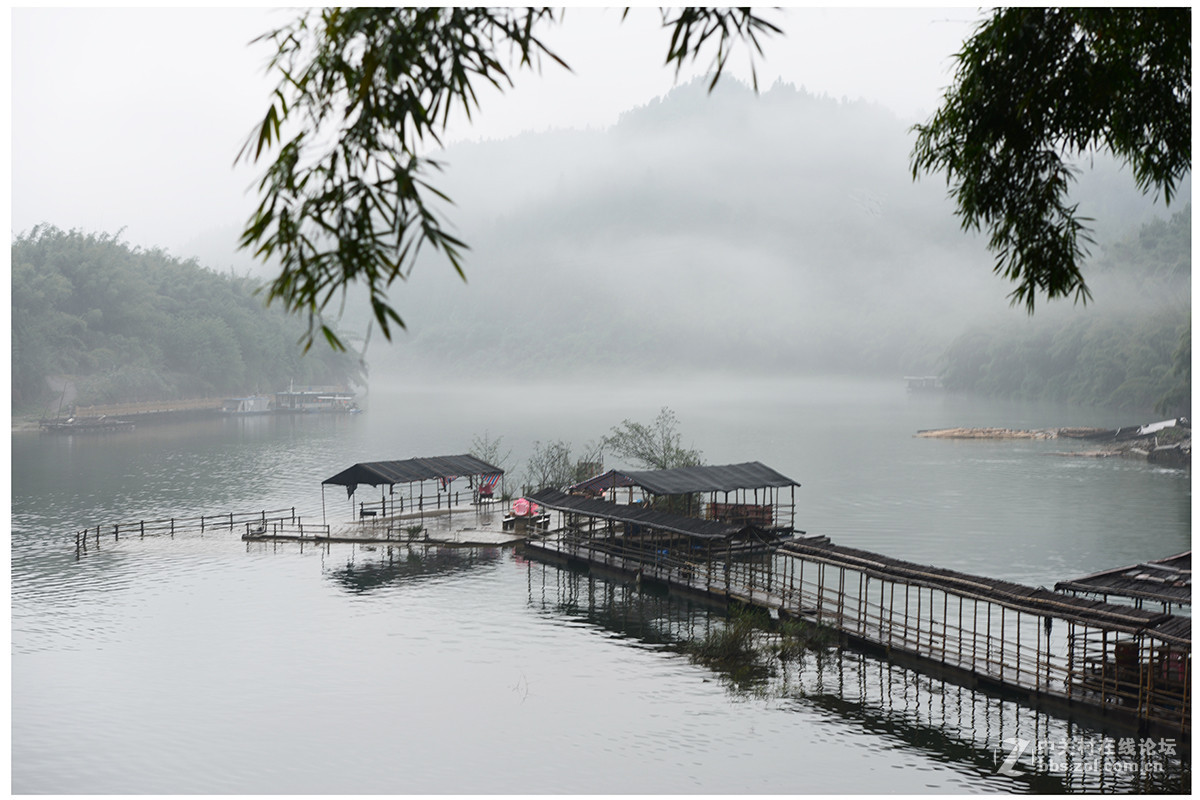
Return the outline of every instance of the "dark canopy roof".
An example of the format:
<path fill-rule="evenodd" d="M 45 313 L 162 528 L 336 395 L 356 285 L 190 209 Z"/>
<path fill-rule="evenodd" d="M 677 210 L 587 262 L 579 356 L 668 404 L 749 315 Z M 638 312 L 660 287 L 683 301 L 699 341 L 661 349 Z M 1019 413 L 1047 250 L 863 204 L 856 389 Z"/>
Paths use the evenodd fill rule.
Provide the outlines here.
<path fill-rule="evenodd" d="M 469 455 L 417 458 L 399 461 L 367 462 L 356 464 L 321 483 L 347 486 L 347 494 L 352 496 L 358 484 L 367 484 L 373 486 L 409 483 L 442 478 L 447 480 L 462 476 L 503 474 L 503 470 Z"/>
<path fill-rule="evenodd" d="M 629 523 L 703 539 L 728 539 L 746 530 L 746 526 L 740 527 L 713 520 L 704 520 L 648 510 L 638 505 L 623 505 L 566 494 L 554 489 L 544 489 L 528 496 L 530 500 L 552 510 L 581 514 L 598 518 Z"/>
<path fill-rule="evenodd" d="M 576 484 L 569 488 L 573 491 L 598 491 L 622 487 L 628 487 L 636 485 L 632 478 L 614 469 Z"/>
<path fill-rule="evenodd" d="M 1078 578 L 1059 582 L 1055 588 L 1059 590 L 1145 599 L 1157 602 L 1191 605 L 1191 555 L 1190 550 L 1171 557 L 1104 571 Z"/>
<path fill-rule="evenodd" d="M 620 471 L 622 475 L 651 494 L 670 495 L 712 491 L 732 491 L 740 489 L 754 489 L 770 487 L 800 486 L 794 481 L 757 461 L 738 464 L 718 466 L 699 466 L 649 471 Z"/>

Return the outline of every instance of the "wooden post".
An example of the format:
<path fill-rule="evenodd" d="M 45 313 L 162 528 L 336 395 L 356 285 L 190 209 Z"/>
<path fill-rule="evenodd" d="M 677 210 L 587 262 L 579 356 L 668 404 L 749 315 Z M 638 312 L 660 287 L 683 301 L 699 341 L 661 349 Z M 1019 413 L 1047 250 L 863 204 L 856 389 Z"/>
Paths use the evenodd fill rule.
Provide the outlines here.
<path fill-rule="evenodd" d="M 865 635 L 866 631 L 866 592 L 869 591 L 869 579 L 863 572 L 859 572 L 858 611 L 857 613 L 859 622 L 858 629 L 861 634 Z"/>
<path fill-rule="evenodd" d="M 958 666 L 962 667 L 962 595 L 958 595 L 959 603 L 959 662 Z"/>
<path fill-rule="evenodd" d="M 1016 674 L 1015 678 L 1017 685 L 1021 685 L 1022 675 L 1022 666 L 1023 658 L 1021 648 L 1021 614 L 1019 610 L 1016 613 L 1016 658 L 1015 660 Z"/>
<path fill-rule="evenodd" d="M 991 611 L 992 605 L 990 601 L 987 602 L 986 617 L 986 655 L 985 662 L 987 666 L 987 671 L 990 672 L 991 664 L 992 639 L 991 632 Z"/>
<path fill-rule="evenodd" d="M 844 617 L 845 603 L 844 605 L 845 591 L 845 570 L 844 566 L 839 566 L 838 598 L 837 609 L 837 624 L 840 630 L 845 628 Z"/>
<path fill-rule="evenodd" d="M 119 541 L 119 524 L 114 524 L 114 541 Z"/>
<path fill-rule="evenodd" d="M 823 604 L 824 576 L 825 566 L 824 562 L 818 562 L 818 575 L 816 617 L 819 625 L 822 619 Z"/>
<path fill-rule="evenodd" d="M 948 609 L 948 593 L 943 589 L 943 607 L 942 626 L 941 649 L 941 659 L 944 663 L 946 652 L 947 625 Z"/>
<path fill-rule="evenodd" d="M 916 621 L 916 629 L 915 633 L 916 641 L 916 652 L 921 654 L 921 633 L 922 611 L 922 587 L 917 586 L 917 598 Z"/>
<path fill-rule="evenodd" d="M 1075 681 L 1075 625 L 1073 621 L 1068 621 L 1067 645 L 1068 644 L 1066 688 L 1068 699 L 1073 699 L 1073 692 Z"/>
<path fill-rule="evenodd" d="M 890 589 L 889 593 L 888 614 L 888 640 L 887 645 L 890 651 L 893 640 L 893 633 L 894 627 L 893 623 L 894 615 L 895 591 L 895 580 L 888 581 Z"/>
<path fill-rule="evenodd" d="M 884 591 L 891 582 L 885 579 L 880 579 L 880 596 L 878 620 L 879 628 L 879 636 L 881 641 L 890 649 L 890 617 L 889 621 L 888 640 L 883 640 L 884 620 L 883 616 L 885 604 L 884 599 Z"/>
<path fill-rule="evenodd" d="M 800 558 L 799 563 L 800 567 L 799 586 L 799 594 L 797 602 L 797 609 L 802 615 L 804 608 L 804 572 L 805 560 Z"/>
<path fill-rule="evenodd" d="M 978 598 L 973 598 L 972 635 L 972 651 L 971 668 L 973 672 L 977 669 L 977 650 L 978 628 Z"/>
<path fill-rule="evenodd" d="M 1005 608 L 1002 604 L 1000 607 L 1000 648 L 999 663 L 1000 669 L 999 676 L 1002 682 L 1004 678 L 1006 628 L 1005 623 Z"/>
<path fill-rule="evenodd" d="M 1037 616 L 1035 624 L 1036 644 L 1034 674 L 1035 679 L 1034 684 L 1036 689 L 1042 690 L 1042 664 L 1043 660 L 1042 655 L 1042 634 L 1045 627 L 1045 617 Z M 1046 674 L 1048 679 L 1049 665 L 1049 660 L 1047 657 L 1046 662 Z M 1049 642 L 1049 631 L 1046 632 L 1047 653 Z"/>
<path fill-rule="evenodd" d="M 1148 703 L 1149 697 L 1149 684 L 1146 667 L 1147 665 L 1145 641 L 1144 635 L 1139 635 L 1135 638 L 1138 661 L 1138 687 L 1137 712 L 1140 717 L 1144 713 L 1147 719 L 1149 715 Z"/>

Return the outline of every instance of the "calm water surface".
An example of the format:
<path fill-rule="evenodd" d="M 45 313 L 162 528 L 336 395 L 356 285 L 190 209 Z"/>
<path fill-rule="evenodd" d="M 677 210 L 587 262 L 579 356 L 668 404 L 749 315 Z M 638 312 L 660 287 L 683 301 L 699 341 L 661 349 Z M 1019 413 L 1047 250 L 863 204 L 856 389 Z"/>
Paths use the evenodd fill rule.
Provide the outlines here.
<path fill-rule="evenodd" d="M 1142 422 L 1073 409 L 908 395 L 901 384 L 832 379 L 735 384 L 709 381 L 573 386 L 518 385 L 374 392 L 361 416 L 214 420 L 94 437 L 12 436 L 12 790 L 37 793 L 696 792 L 744 793 L 1041 791 L 1174 788 L 1182 778 L 1066 770 L 999 775 L 996 756 L 1006 737 L 1093 740 L 1104 735 L 848 653 L 825 652 L 735 676 L 691 662 L 677 646 L 719 622 L 707 608 L 525 561 L 510 551 L 248 544 L 231 532 L 112 541 L 76 560 L 73 531 L 117 521 L 294 507 L 307 517 L 349 518 L 346 495 L 320 491 L 320 481 L 354 462 L 467 452 L 475 435 L 503 436 L 516 482 L 534 442 L 595 440 L 626 418 L 649 422 L 664 404 L 677 412 L 686 441 L 714 464 L 759 460 L 797 480 L 797 525 L 838 542 L 928 563 L 1041 585 L 1112 566 L 1173 554 L 1190 547 L 1190 474 L 1130 461 L 1062 458 L 1063 442 L 949 442 L 913 438 L 918 429 L 954 426 L 1038 427 Z"/>

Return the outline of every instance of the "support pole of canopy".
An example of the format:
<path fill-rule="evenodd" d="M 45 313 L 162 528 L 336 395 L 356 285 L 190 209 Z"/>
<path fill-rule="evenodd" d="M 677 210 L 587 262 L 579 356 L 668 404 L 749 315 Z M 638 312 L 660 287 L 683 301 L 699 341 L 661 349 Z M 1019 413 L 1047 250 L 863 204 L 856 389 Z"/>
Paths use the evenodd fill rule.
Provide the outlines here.
<path fill-rule="evenodd" d="M 791 491 L 791 528 L 794 533 L 795 529 L 795 486 L 794 484 L 790 487 Z"/>
<path fill-rule="evenodd" d="M 325 500 L 325 494 L 324 483 L 321 487 L 322 501 L 322 521 L 324 525 L 327 525 L 326 511 Z"/>

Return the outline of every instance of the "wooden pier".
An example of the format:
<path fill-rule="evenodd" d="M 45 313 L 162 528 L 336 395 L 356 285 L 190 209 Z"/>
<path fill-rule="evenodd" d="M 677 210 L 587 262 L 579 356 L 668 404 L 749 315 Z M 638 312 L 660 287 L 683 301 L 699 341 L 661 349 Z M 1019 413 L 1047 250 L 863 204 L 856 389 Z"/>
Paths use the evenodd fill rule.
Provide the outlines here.
<path fill-rule="evenodd" d="M 701 530 L 696 521 L 680 517 L 677 525 L 631 523 L 623 506 L 547 492 L 532 494 L 531 499 L 561 514 L 561 526 L 545 539 L 525 542 L 522 551 L 535 558 L 616 572 L 636 581 L 648 580 L 717 603 L 742 603 L 834 629 L 843 642 L 954 682 L 1006 694 L 1050 711 L 1095 717 L 1124 726 L 1187 739 L 1190 732 L 1190 618 L 921 565 L 834 544 L 823 538 L 795 537 L 776 542 L 767 554 L 741 555 L 732 545 L 745 529 Z"/>
<path fill-rule="evenodd" d="M 375 545 L 413 544 L 446 547 L 510 547 L 527 538 L 527 532 L 503 530 L 499 512 L 462 507 L 387 517 L 372 517 L 335 527 L 314 518 L 298 515 L 294 507 L 289 509 L 248 512 L 227 512 L 188 517 L 176 517 L 103 524 L 77 530 L 74 535 L 76 558 L 101 550 L 105 542 L 118 543 L 123 539 L 201 534 L 231 531 L 247 542 L 289 542 L 305 544 L 337 544 L 341 543 Z M 475 526 L 457 528 L 451 527 L 452 510 L 459 520 L 475 512 Z"/>
<path fill-rule="evenodd" d="M 173 539 L 176 535 L 242 531 L 247 535 L 269 530 L 293 532 L 302 535 L 307 531 L 310 537 L 324 533 L 327 539 L 330 526 L 304 519 L 294 508 L 248 512 L 227 512 L 187 517 L 173 517 L 100 524 L 77 530 L 74 534 L 76 558 L 101 549 L 103 541 L 119 542 L 123 538 L 169 537 Z"/>

